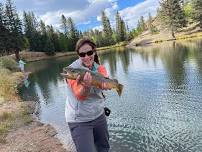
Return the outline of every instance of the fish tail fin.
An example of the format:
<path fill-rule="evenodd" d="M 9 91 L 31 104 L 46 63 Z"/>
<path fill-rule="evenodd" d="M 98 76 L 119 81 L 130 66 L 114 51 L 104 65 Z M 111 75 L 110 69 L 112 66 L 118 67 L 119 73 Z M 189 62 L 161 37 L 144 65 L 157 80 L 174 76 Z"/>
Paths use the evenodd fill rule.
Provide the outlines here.
<path fill-rule="evenodd" d="M 119 96 L 121 96 L 123 88 L 123 85 L 122 84 L 118 84 L 118 88 L 117 86 L 116 90 Z"/>

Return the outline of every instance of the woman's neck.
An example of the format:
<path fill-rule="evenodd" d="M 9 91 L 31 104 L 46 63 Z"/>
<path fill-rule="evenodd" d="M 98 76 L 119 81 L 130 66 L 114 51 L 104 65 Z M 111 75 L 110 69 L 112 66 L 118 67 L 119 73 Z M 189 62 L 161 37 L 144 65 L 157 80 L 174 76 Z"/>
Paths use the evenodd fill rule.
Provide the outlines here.
<path fill-rule="evenodd" d="M 87 69 L 92 70 L 94 65 L 94 63 L 90 66 L 86 66 L 86 65 L 82 63 L 83 66 L 89 68 Z"/>

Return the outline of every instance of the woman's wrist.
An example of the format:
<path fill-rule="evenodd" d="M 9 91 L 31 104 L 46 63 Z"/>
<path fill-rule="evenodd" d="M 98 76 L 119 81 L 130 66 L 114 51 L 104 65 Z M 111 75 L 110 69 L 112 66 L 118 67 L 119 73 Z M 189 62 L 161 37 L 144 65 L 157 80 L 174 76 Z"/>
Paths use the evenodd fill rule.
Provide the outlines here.
<path fill-rule="evenodd" d="M 84 96 L 88 96 L 90 92 L 91 87 L 86 85 L 83 85 L 83 90 L 82 88 L 81 94 Z"/>

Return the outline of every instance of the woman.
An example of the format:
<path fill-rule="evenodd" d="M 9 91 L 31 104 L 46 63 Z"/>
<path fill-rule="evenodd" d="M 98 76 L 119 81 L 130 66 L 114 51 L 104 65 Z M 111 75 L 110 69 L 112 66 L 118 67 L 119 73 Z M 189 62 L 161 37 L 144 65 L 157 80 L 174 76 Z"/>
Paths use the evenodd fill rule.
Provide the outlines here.
<path fill-rule="evenodd" d="M 95 152 L 97 149 L 97 152 L 109 152 L 109 137 L 106 119 L 104 112 L 104 102 L 105 98 L 101 90 L 109 89 L 105 83 L 102 84 L 102 88 L 100 89 L 91 86 L 92 78 L 91 74 L 87 71 L 82 81 L 80 84 L 80 76 L 77 77 L 77 80 L 71 80 L 67 79 L 68 87 L 68 95 L 65 110 L 66 120 L 69 126 L 72 138 L 75 144 L 77 152 Z M 88 39 L 80 39 L 76 45 L 76 49 L 79 59 L 73 62 L 69 67 L 76 68 L 81 68 L 90 70 L 96 73 L 97 72 L 102 74 L 103 76 L 108 77 L 107 71 L 104 66 L 100 65 L 96 50 L 96 46 L 93 42 Z"/>

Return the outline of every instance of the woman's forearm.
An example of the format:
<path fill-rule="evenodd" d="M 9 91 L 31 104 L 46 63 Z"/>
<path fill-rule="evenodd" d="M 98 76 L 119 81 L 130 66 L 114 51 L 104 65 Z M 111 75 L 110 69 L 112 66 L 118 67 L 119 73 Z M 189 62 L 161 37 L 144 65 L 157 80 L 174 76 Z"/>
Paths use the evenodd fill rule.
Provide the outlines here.
<path fill-rule="evenodd" d="M 82 84 L 83 88 L 82 86 L 80 90 L 80 95 L 83 96 L 87 96 L 91 93 L 90 92 L 91 87 L 83 85 Z"/>

